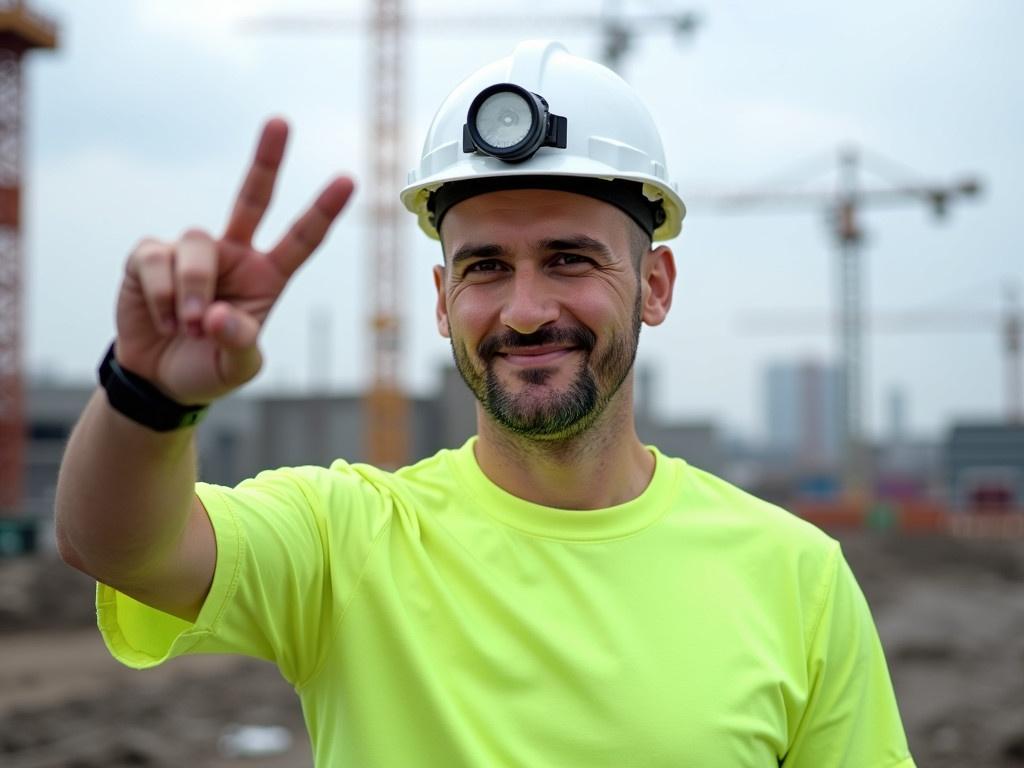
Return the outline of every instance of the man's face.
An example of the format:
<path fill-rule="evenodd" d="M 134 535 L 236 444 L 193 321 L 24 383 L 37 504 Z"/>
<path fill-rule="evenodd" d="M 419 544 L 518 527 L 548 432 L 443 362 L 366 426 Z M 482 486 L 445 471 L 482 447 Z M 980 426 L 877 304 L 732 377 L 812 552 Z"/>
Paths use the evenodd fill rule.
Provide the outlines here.
<path fill-rule="evenodd" d="M 511 432 L 540 439 L 561 439 L 581 434 L 601 414 L 632 370 L 643 313 L 642 285 L 633 257 L 632 221 L 616 207 L 585 196 L 550 190 L 513 190 L 476 196 L 451 207 L 444 219 L 441 232 L 447 264 L 434 270 L 438 291 L 437 317 L 441 334 L 450 338 L 458 371 L 492 419 Z"/>

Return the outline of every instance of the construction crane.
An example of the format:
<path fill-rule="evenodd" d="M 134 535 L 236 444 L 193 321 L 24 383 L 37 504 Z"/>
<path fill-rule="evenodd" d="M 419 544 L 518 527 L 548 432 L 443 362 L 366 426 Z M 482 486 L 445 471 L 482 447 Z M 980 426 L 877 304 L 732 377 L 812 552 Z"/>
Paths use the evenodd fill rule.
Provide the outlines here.
<path fill-rule="evenodd" d="M 367 461 L 380 467 L 397 468 L 410 459 L 409 403 L 400 380 L 404 288 L 402 284 L 403 230 L 398 194 L 403 180 L 404 144 L 402 134 L 403 57 L 407 27 L 413 25 L 420 30 L 446 33 L 537 29 L 598 27 L 603 34 L 605 63 L 617 70 L 639 33 L 668 30 L 680 37 L 691 35 L 700 23 L 696 14 L 680 11 L 624 16 L 618 13 L 618 3 L 608 3 L 603 14 L 450 16 L 436 14 L 424 19 L 408 19 L 404 12 L 404 0 L 375 0 L 371 23 L 374 65 L 371 69 L 372 84 L 373 168 L 369 181 L 371 286 L 372 380 L 364 401 L 364 442 Z M 244 29 L 255 32 L 314 34 L 365 30 L 365 23 L 350 16 L 323 13 L 252 18 L 244 22 Z"/>
<path fill-rule="evenodd" d="M 403 0 L 376 0 L 373 20 L 375 61 L 372 93 L 373 127 L 373 167 L 369 183 L 370 218 L 368 234 L 371 239 L 370 257 L 374 266 L 371 279 L 373 380 L 364 402 L 364 439 L 368 462 L 393 470 L 406 463 L 410 453 L 409 404 L 399 375 L 401 360 L 401 314 L 404 292 L 401 282 L 403 245 L 398 195 L 403 175 L 402 102 L 404 35 Z"/>
<path fill-rule="evenodd" d="M 865 330 L 875 334 L 918 333 L 922 332 L 952 334 L 997 331 L 1001 339 L 1004 370 L 1004 410 L 1007 423 L 1017 425 L 1024 424 L 1024 328 L 1024 310 L 1020 306 L 1018 286 L 1008 281 L 1004 291 L 1004 306 L 1001 311 L 967 310 L 906 311 L 868 314 L 865 318 Z M 816 312 L 773 311 L 746 313 L 741 319 L 741 328 L 745 333 L 770 334 L 818 332 L 828 325 L 828 317 Z"/>
<path fill-rule="evenodd" d="M 948 184 L 916 180 L 907 182 L 908 171 L 876 155 L 853 147 L 845 147 L 838 154 L 838 181 L 834 189 L 804 191 L 793 182 L 803 183 L 821 174 L 803 171 L 786 189 L 780 186 L 736 193 L 699 196 L 724 211 L 738 212 L 756 208 L 779 207 L 824 209 L 837 246 L 838 306 L 835 329 L 841 370 L 841 421 L 843 429 L 843 492 L 852 500 L 864 500 L 870 484 L 867 447 L 864 428 L 863 317 L 862 256 L 863 231 L 860 225 L 860 214 L 863 209 L 924 204 L 939 218 L 946 216 L 951 203 L 979 194 L 981 184 L 972 177 Z M 864 165 L 881 181 L 870 187 L 862 183 L 861 170 Z"/>
<path fill-rule="evenodd" d="M 54 23 L 28 9 L 22 0 L 0 0 L 0 517 L 13 518 L 22 516 L 26 432 L 24 408 L 22 337 L 23 284 L 21 242 L 22 119 L 22 109 L 24 101 L 22 67 L 24 55 L 33 49 L 54 49 L 58 42 Z"/>

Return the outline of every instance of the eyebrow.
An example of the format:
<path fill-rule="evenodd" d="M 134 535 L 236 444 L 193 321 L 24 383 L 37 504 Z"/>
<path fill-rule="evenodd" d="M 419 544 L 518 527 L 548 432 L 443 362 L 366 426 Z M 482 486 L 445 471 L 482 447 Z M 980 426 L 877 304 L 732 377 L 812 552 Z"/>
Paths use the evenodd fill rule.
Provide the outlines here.
<path fill-rule="evenodd" d="M 453 266 L 465 260 L 477 258 L 493 258 L 504 255 L 506 253 L 505 249 L 498 245 L 494 244 L 471 244 L 464 245 L 454 252 L 451 261 Z"/>
<path fill-rule="evenodd" d="M 595 253 L 606 258 L 611 258 L 612 254 L 610 248 L 602 242 L 585 235 L 575 235 L 562 239 L 550 239 L 542 241 L 538 244 L 542 250 L 551 251 L 587 251 Z"/>
<path fill-rule="evenodd" d="M 536 249 L 544 251 L 586 251 L 595 253 L 607 259 L 611 258 L 611 250 L 607 245 L 595 239 L 585 235 L 574 235 L 564 238 L 555 238 L 538 241 L 535 245 Z M 494 243 L 482 244 L 469 243 L 456 250 L 451 259 L 453 266 L 463 261 L 476 258 L 481 259 L 494 258 L 506 255 L 508 251 L 503 247 Z"/>

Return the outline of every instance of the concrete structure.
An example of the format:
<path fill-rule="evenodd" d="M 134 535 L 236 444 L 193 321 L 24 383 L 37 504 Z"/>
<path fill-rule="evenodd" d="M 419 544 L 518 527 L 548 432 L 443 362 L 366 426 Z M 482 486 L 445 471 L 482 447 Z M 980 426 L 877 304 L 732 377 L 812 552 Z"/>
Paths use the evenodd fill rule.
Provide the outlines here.
<path fill-rule="evenodd" d="M 991 512 L 1024 510 L 1024 425 L 990 423 L 954 424 L 948 435 L 945 445 L 945 479 L 951 506 L 958 511 L 982 511 Z"/>
<path fill-rule="evenodd" d="M 654 406 L 656 382 L 653 372 L 649 368 L 638 367 L 636 371 L 634 401 L 638 436 L 646 444 L 656 445 L 664 454 L 683 458 L 694 466 L 721 476 L 725 468 L 725 452 L 719 431 L 714 423 L 709 420 L 668 422 L 659 417 Z"/>
<path fill-rule="evenodd" d="M 265 469 L 288 465 L 312 464 L 327 465 L 339 457 L 353 462 L 366 461 L 362 432 L 366 413 L 360 394 L 251 395 L 244 390 L 215 404 L 199 428 L 199 473 L 202 480 L 230 486 Z M 28 409 L 30 436 L 26 482 L 28 493 L 26 513 L 38 519 L 50 518 L 58 470 L 67 437 L 93 390 L 93 385 L 72 386 L 39 380 L 29 388 Z M 440 388 L 434 397 L 409 399 L 410 445 L 414 460 L 428 456 L 443 448 L 461 446 L 475 431 L 475 400 L 454 368 L 443 369 Z M 666 424 L 653 417 L 648 396 L 638 411 L 638 430 L 643 441 L 658 445 L 666 454 L 682 456 L 697 467 L 718 473 L 724 464 L 715 426 L 709 422 Z"/>
<path fill-rule="evenodd" d="M 69 386 L 50 381 L 32 382 L 26 393 L 26 415 L 28 438 L 25 467 L 24 486 L 26 492 L 23 501 L 24 511 L 28 517 L 49 516 L 53 503 L 58 471 L 66 442 L 71 430 L 93 391 L 93 386 Z"/>

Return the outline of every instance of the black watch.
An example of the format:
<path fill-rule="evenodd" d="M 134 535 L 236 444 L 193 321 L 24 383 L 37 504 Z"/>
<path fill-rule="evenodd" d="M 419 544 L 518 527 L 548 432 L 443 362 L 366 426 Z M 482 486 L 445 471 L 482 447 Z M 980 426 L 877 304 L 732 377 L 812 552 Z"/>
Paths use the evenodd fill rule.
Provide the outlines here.
<path fill-rule="evenodd" d="M 98 370 L 99 382 L 104 389 L 111 407 L 135 422 L 158 432 L 167 432 L 197 425 L 206 414 L 209 405 L 184 405 L 163 394 L 148 380 L 121 367 L 115 356 L 115 343 L 111 344 Z"/>

